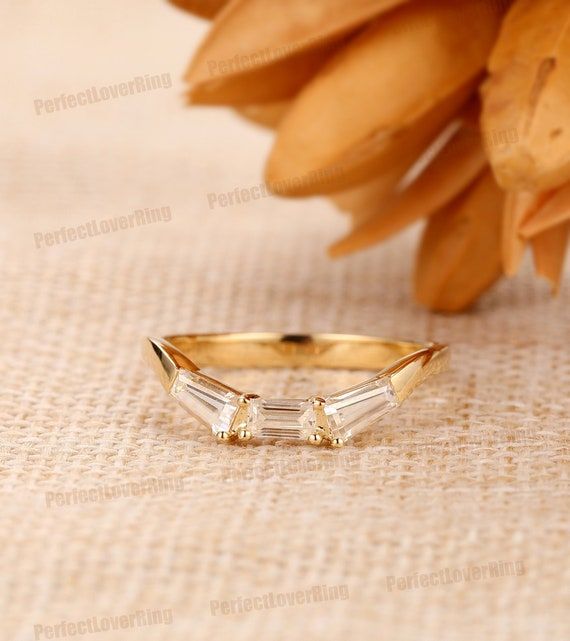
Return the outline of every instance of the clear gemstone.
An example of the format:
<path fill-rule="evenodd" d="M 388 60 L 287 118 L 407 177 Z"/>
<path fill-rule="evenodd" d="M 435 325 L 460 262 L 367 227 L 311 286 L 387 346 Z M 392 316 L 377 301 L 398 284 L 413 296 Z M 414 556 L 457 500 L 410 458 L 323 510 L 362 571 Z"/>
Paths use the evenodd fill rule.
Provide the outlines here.
<path fill-rule="evenodd" d="M 315 417 L 312 404 L 309 400 L 283 399 L 255 399 L 251 404 L 249 420 L 251 434 L 257 438 L 297 440 L 306 440 L 315 430 Z"/>
<path fill-rule="evenodd" d="M 232 420 L 237 410 L 239 395 L 222 384 L 200 373 L 180 369 L 171 391 L 171 395 L 195 418 L 212 429 L 214 435 L 221 431 L 229 431 Z"/>
<path fill-rule="evenodd" d="M 388 378 L 373 379 L 332 395 L 326 398 L 325 410 L 333 438 L 341 438 L 345 441 L 360 432 L 373 423 L 377 421 L 389 411 L 398 405 L 396 395 Z"/>

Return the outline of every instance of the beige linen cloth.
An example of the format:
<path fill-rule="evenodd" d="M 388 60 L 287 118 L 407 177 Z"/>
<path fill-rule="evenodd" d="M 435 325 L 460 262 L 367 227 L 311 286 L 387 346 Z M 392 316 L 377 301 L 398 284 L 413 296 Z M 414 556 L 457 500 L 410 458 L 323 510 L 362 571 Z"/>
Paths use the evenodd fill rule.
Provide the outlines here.
<path fill-rule="evenodd" d="M 414 232 L 348 260 L 333 263 L 324 256 L 325 246 L 342 233 L 346 223 L 325 200 L 285 201 L 267 197 L 238 206 L 210 208 L 208 196 L 257 185 L 271 136 L 222 110 L 184 109 L 180 75 L 205 25 L 161 2 L 28 1 L 3 3 L 1 150 L 2 224 L 2 393 L 0 409 L 0 584 L 2 641 L 55 638 L 113 640 L 279 640 L 566 641 L 570 638 L 568 484 L 570 420 L 570 292 L 566 284 L 557 300 L 550 300 L 546 285 L 533 279 L 527 266 L 518 279 L 502 283 L 470 313 L 454 317 L 434 316 L 412 304 L 409 284 Z M 421 388 L 400 410 L 342 452 L 281 445 L 222 447 L 168 397 L 139 358 L 139 343 L 143 335 L 226 330 L 341 331 L 446 341 L 453 346 L 453 370 Z M 36 116 L 36 101 L 166 72 L 173 86 Z M 261 377 L 250 371 L 231 380 L 278 395 L 306 394 L 343 387 L 349 375 L 284 371 Z M 46 232 L 130 215 L 135 209 L 170 207 L 171 219 L 48 247 Z"/>

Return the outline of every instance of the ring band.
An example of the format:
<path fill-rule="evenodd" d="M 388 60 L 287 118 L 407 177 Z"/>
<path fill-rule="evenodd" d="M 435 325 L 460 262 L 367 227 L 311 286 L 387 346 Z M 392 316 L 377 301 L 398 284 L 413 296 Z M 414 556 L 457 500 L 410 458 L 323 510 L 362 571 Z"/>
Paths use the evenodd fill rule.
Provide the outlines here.
<path fill-rule="evenodd" d="M 145 359 L 157 374 L 164 388 L 193 416 L 211 429 L 215 437 L 220 441 L 260 439 L 304 441 L 314 445 L 326 443 L 339 447 L 403 402 L 417 386 L 429 377 L 447 369 L 449 362 L 449 348 L 443 344 L 396 341 L 366 336 L 333 334 L 292 335 L 273 333 L 229 333 L 225 334 L 194 334 L 170 336 L 159 339 L 147 338 L 144 342 Z M 305 399 L 263 399 L 255 394 L 241 392 L 203 373 L 201 369 L 207 366 L 238 368 L 310 367 L 340 369 L 380 370 L 375 376 L 361 383 L 325 397 L 311 396 Z"/>

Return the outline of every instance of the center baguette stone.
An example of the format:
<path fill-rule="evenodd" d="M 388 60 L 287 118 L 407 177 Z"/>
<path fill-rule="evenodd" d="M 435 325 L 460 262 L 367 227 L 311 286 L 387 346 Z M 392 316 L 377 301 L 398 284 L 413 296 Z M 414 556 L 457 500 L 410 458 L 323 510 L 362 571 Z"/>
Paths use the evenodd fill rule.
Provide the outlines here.
<path fill-rule="evenodd" d="M 375 378 L 327 397 L 318 423 L 313 401 L 306 399 L 264 399 L 257 397 L 251 398 L 247 404 L 247 414 L 243 416 L 239 392 L 201 373 L 180 369 L 170 392 L 187 411 L 202 423 L 210 428 L 215 436 L 222 431 L 234 435 L 245 426 L 254 438 L 261 439 L 305 441 L 313 434 L 325 435 L 318 425 L 325 429 L 327 437 L 341 439 L 345 442 L 370 425 L 376 422 L 386 413 L 398 406 L 398 400 L 391 383 L 387 377 Z"/>
<path fill-rule="evenodd" d="M 252 401 L 249 418 L 249 428 L 254 438 L 298 440 L 305 440 L 315 432 L 316 421 L 312 403 L 308 400 L 286 399 L 271 399 L 265 400 L 260 398 Z"/>

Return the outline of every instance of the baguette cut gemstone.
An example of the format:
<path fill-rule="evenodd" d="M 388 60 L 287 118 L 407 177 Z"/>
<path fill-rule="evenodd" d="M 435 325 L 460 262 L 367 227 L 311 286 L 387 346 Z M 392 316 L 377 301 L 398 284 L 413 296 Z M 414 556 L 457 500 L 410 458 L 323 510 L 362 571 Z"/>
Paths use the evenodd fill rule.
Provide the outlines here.
<path fill-rule="evenodd" d="M 250 430 L 254 438 L 297 440 L 306 440 L 315 430 L 316 421 L 312 403 L 308 400 L 286 399 L 259 399 L 252 400 L 249 419 Z"/>
<path fill-rule="evenodd" d="M 229 432 L 233 418 L 237 412 L 239 395 L 229 388 L 203 374 L 181 369 L 178 373 L 170 393 L 190 414 L 202 423 L 211 428 L 214 435 L 222 431 Z"/>
<path fill-rule="evenodd" d="M 362 431 L 398 405 L 397 398 L 389 378 L 375 378 L 334 394 L 325 399 L 325 413 L 329 423 L 329 427 L 333 438 L 341 438 L 344 442 Z"/>
<path fill-rule="evenodd" d="M 241 425 L 249 431 L 252 437 L 259 439 L 306 441 L 312 434 L 319 434 L 330 440 L 339 439 L 345 442 L 378 420 L 392 409 L 398 406 L 397 398 L 389 378 L 381 376 L 326 397 L 322 410 L 326 418 L 325 424 L 318 418 L 314 403 L 311 399 L 265 399 L 250 396 L 244 421 Z M 245 409 L 240 403 L 240 393 L 200 372 L 180 369 L 169 392 L 193 417 L 211 429 L 214 435 L 224 432 L 236 434 L 239 426 L 233 426 L 237 414 Z"/>

